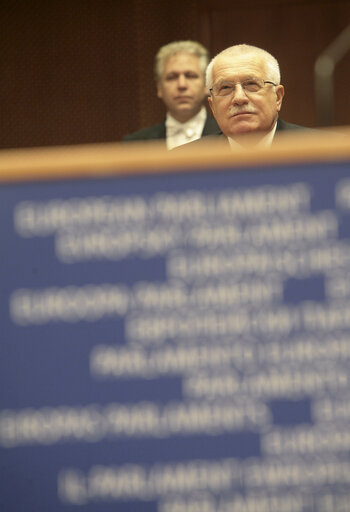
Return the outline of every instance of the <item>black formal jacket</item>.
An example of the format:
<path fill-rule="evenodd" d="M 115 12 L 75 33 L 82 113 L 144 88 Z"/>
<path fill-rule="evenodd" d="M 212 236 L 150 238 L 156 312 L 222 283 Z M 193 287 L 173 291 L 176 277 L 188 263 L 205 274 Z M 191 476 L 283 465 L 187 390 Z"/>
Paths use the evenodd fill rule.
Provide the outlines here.
<path fill-rule="evenodd" d="M 286 122 L 279 118 L 278 117 L 277 123 L 276 132 L 278 132 L 290 130 L 300 130 L 313 131 L 313 129 L 294 124 Z"/>
<path fill-rule="evenodd" d="M 140 141 L 153 140 L 166 139 L 166 130 L 165 119 L 162 123 L 143 129 L 128 135 L 124 136 L 122 140 L 127 142 L 132 141 Z M 214 118 L 207 113 L 207 117 L 202 133 L 202 137 L 210 135 L 219 134 L 220 130 Z"/>

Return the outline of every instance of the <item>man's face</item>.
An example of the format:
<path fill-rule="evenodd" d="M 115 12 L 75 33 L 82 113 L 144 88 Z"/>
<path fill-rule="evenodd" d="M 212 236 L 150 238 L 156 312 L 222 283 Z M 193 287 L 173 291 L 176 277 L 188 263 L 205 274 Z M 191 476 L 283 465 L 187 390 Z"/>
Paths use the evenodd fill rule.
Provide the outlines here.
<path fill-rule="evenodd" d="M 215 118 L 224 134 L 232 138 L 248 133 L 255 133 L 263 135 L 270 131 L 277 119 L 282 103 L 284 89 L 282 85 L 274 86 L 267 83 L 260 91 L 253 93 L 246 93 L 240 85 L 236 85 L 235 89 L 230 96 L 218 96 L 212 95 L 209 99 L 209 103 Z M 213 84 L 220 84 L 223 80 L 236 83 L 251 78 L 259 78 L 265 80 L 269 80 L 263 59 L 253 54 L 233 56 L 223 56 L 215 63 L 213 71 Z"/>
<path fill-rule="evenodd" d="M 162 99 L 167 109 L 174 118 L 181 122 L 186 122 L 199 112 L 207 93 L 203 73 L 200 67 L 199 58 L 195 55 L 184 53 L 178 53 L 168 58 L 165 62 L 162 75 L 157 84 L 157 96 Z"/>

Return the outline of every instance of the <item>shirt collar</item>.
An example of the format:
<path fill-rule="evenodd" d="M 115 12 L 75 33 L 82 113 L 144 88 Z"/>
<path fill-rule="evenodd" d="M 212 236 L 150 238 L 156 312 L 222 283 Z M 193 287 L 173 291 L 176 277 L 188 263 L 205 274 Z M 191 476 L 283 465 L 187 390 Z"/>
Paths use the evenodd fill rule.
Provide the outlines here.
<path fill-rule="evenodd" d="M 205 122 L 206 116 L 206 110 L 204 106 L 202 106 L 201 110 L 193 117 L 186 122 L 182 123 L 178 121 L 168 112 L 166 118 L 166 129 L 173 128 L 177 128 L 182 131 L 193 128 Z"/>

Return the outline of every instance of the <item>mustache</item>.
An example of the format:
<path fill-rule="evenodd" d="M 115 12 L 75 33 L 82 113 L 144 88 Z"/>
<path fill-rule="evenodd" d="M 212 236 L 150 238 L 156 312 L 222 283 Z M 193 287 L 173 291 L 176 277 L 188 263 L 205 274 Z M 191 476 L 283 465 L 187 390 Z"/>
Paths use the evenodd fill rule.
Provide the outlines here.
<path fill-rule="evenodd" d="M 243 107 L 234 107 L 229 109 L 229 115 L 233 117 L 234 116 L 241 114 L 254 114 L 255 112 L 254 110 L 245 108 Z"/>

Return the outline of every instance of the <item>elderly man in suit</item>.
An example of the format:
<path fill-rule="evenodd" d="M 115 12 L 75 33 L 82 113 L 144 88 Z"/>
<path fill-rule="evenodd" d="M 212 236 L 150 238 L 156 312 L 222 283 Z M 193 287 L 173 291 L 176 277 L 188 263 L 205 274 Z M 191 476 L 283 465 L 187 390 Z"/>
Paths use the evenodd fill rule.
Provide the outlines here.
<path fill-rule="evenodd" d="M 203 106 L 208 95 L 208 91 L 205 85 L 205 73 L 209 60 L 209 55 L 207 49 L 199 43 L 194 41 L 176 41 L 168 44 L 160 48 L 155 58 L 155 77 L 158 97 L 162 100 L 167 110 L 166 119 L 161 123 L 141 130 L 124 137 L 122 141 L 139 141 L 164 139 L 168 150 L 195 140 L 203 136 L 218 133 L 219 129 L 216 122 Z"/>
<path fill-rule="evenodd" d="M 232 148 L 242 145 L 249 141 L 262 146 L 270 146 L 276 133 L 282 131 L 307 129 L 300 126 L 283 121 L 279 116 L 284 95 L 284 86 L 280 84 L 280 73 L 278 61 L 265 50 L 254 46 L 240 44 L 225 49 L 212 59 L 206 70 L 206 82 L 210 95 L 208 101 L 214 116 L 221 130 L 221 136 L 226 136 L 228 141 Z M 248 134 L 254 134 L 254 139 L 245 136 Z"/>

